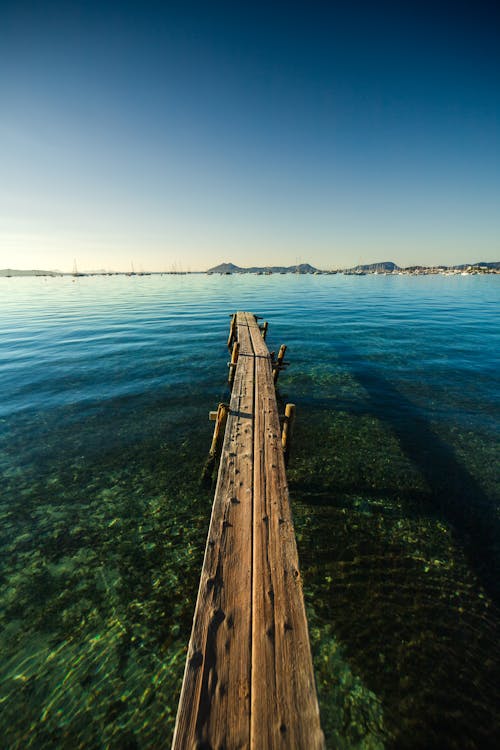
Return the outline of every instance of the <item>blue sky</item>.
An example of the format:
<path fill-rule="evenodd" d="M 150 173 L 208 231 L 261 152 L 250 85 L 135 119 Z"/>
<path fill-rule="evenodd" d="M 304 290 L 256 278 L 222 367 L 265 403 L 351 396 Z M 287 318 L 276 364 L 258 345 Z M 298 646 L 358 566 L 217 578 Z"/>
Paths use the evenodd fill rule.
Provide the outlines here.
<path fill-rule="evenodd" d="M 209 3 L 5 2 L 0 5 L 0 267 L 72 269 L 74 257 L 80 269 L 110 268 L 155 270 L 202 269 L 227 259 L 240 265 L 309 262 L 325 269 L 390 259 L 402 265 L 500 260 L 500 12 L 493 3 L 373 3 Z"/>

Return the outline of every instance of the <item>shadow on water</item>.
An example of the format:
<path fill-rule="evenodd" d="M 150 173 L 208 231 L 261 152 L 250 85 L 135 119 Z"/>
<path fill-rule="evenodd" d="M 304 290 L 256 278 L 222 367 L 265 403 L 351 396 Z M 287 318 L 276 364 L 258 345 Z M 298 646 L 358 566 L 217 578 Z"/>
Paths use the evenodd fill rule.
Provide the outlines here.
<path fill-rule="evenodd" d="M 457 539 L 464 551 L 473 569 L 490 597 L 498 604 L 500 593 L 500 577 L 499 552 L 500 524 L 491 500 L 455 455 L 453 449 L 438 436 L 420 410 L 378 371 L 366 361 L 352 369 L 352 374 L 365 390 L 368 398 L 367 409 L 372 415 L 388 424 L 398 439 L 403 452 L 418 468 L 431 490 L 426 500 L 427 510 L 452 525 Z M 350 347 L 347 353 L 351 361 L 360 363 L 360 355 Z M 385 398 L 379 398 L 382 392 Z"/>
<path fill-rule="evenodd" d="M 428 513 L 452 526 L 457 542 L 463 549 L 471 566 L 494 603 L 500 603 L 500 521 L 493 503 L 476 480 L 456 456 L 454 450 L 441 439 L 421 410 L 353 348 L 343 343 L 341 354 L 343 359 L 352 363 L 350 370 L 353 377 L 366 393 L 362 403 L 353 401 L 344 412 L 355 417 L 368 415 L 386 424 L 397 439 L 402 452 L 416 467 L 427 484 L 428 491 L 420 491 L 413 487 L 405 493 L 398 489 L 397 496 L 405 495 L 408 501 L 407 510 L 411 512 L 412 501 L 415 513 Z M 324 488 L 321 482 L 315 484 L 309 476 L 305 485 L 296 484 L 297 489 L 307 491 L 308 503 L 329 504 L 329 497 L 324 497 Z M 361 493 L 365 496 L 390 496 L 395 490 L 388 487 L 374 490 L 353 476 L 344 490 Z"/>
<path fill-rule="evenodd" d="M 289 473 L 295 520 L 323 724 L 328 747 L 396 750 L 418 748 L 486 748 L 496 746 L 500 730 L 496 716 L 499 656 L 498 569 L 499 524 L 492 499 L 435 430 L 426 415 L 372 365 L 351 348 L 343 347 L 341 354 L 355 383 L 363 388 L 362 398 L 337 397 L 334 407 L 323 389 L 306 417 L 298 418 L 296 447 Z M 312 382 L 300 375 L 300 394 L 292 394 L 303 405 Z"/>

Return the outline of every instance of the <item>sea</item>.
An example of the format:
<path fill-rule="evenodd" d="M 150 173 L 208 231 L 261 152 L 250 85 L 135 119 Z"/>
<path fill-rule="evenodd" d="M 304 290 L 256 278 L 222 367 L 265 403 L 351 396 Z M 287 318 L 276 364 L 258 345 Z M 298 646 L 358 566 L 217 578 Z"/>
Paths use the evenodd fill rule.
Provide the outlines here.
<path fill-rule="evenodd" d="M 207 413 L 228 398 L 227 377 L 229 315 L 238 309 L 253 312 L 269 322 L 267 341 L 271 351 L 286 343 L 289 366 L 278 379 L 278 401 L 296 403 L 297 413 L 288 476 L 323 730 L 328 748 L 345 750 L 498 748 L 500 741 L 500 570 L 500 278 L 495 276 L 167 275 L 0 278 L 0 715 L 1 747 L 11 750 L 67 748 L 133 750 L 170 747 L 213 497 L 199 479 L 214 430 Z"/>

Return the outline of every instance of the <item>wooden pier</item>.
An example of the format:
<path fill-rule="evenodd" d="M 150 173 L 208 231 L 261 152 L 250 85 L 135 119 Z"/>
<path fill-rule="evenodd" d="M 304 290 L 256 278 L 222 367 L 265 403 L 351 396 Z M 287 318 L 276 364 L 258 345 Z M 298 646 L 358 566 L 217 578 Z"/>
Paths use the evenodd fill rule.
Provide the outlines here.
<path fill-rule="evenodd" d="M 254 315 L 239 311 L 232 320 L 229 345 L 237 344 L 230 406 L 227 416 L 213 507 L 173 741 L 174 750 L 200 748 L 219 750 L 283 748 L 311 750 L 324 747 L 310 649 L 300 574 L 286 478 L 283 446 L 276 399 L 274 370 L 279 366 L 271 358 L 261 330 Z"/>

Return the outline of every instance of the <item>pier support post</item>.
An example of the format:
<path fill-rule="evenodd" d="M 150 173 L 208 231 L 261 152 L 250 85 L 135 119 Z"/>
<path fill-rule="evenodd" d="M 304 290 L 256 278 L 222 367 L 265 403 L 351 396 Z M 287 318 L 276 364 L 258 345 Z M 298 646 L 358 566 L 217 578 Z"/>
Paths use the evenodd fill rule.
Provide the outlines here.
<path fill-rule="evenodd" d="M 212 476 L 224 431 L 229 410 L 229 406 L 224 403 L 219 403 L 218 409 L 216 413 L 214 431 L 212 441 L 208 456 L 203 469 L 201 477 L 202 482 L 207 482 Z M 212 413 L 210 413 L 208 418 L 212 418 Z"/>
<path fill-rule="evenodd" d="M 273 375 L 274 383 L 277 383 L 279 375 L 279 373 L 283 366 L 283 362 L 287 347 L 285 345 L 281 345 L 278 355 L 277 359 L 273 367 Z"/>
<path fill-rule="evenodd" d="M 233 342 L 236 338 L 237 330 L 237 326 L 236 315 L 235 313 L 232 317 L 230 327 L 230 331 L 227 344 L 229 350 L 230 349 Z"/>
<path fill-rule="evenodd" d="M 285 408 L 285 413 L 282 431 L 282 444 L 285 460 L 286 465 L 288 462 L 289 455 L 294 423 L 295 419 L 296 407 L 294 403 L 288 403 Z"/>
<path fill-rule="evenodd" d="M 229 369 L 228 382 L 231 388 L 234 381 L 235 372 L 239 354 L 239 350 L 240 346 L 238 341 L 235 341 L 233 345 L 231 360 L 228 364 Z"/>

